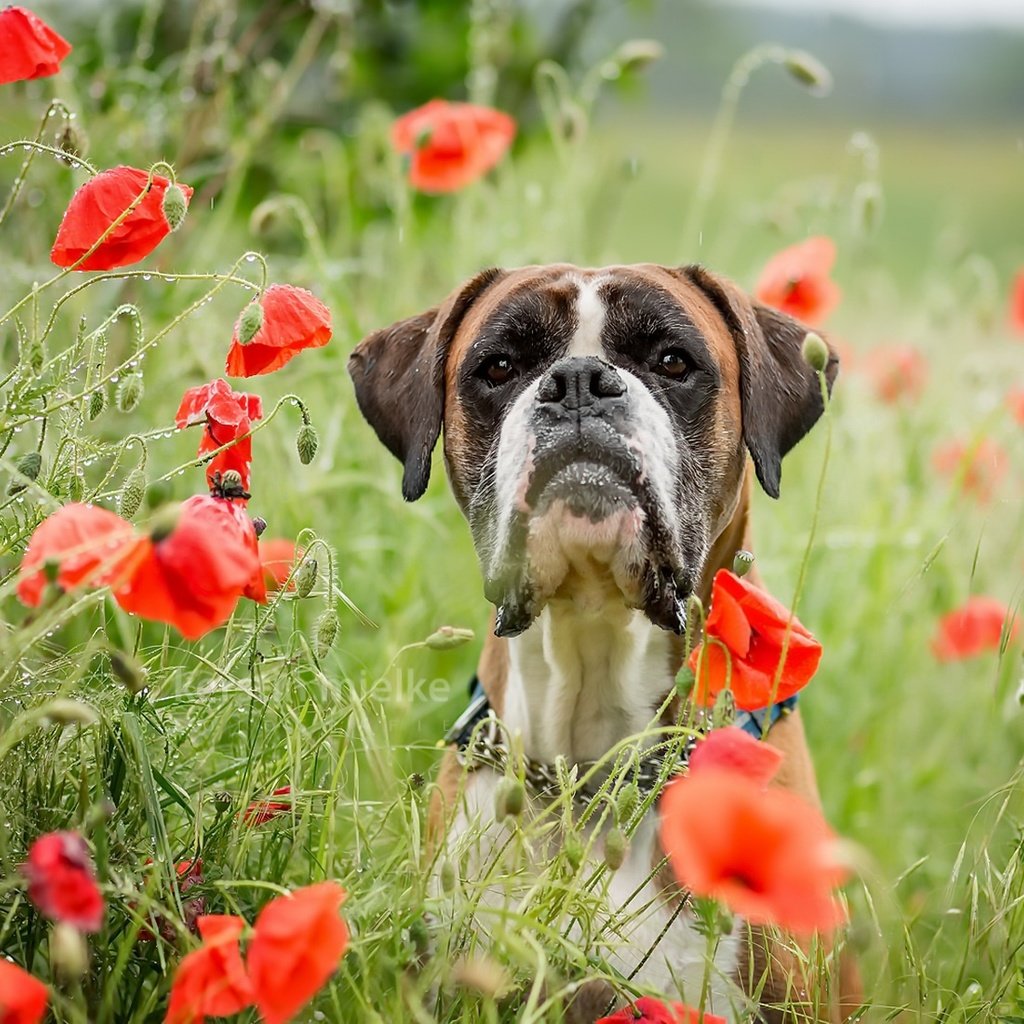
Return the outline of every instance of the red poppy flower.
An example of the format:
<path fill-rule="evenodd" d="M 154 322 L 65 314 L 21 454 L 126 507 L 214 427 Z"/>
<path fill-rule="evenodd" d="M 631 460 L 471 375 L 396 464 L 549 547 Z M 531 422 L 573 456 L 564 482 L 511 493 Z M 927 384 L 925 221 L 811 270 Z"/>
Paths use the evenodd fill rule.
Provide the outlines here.
<path fill-rule="evenodd" d="M 163 209 L 163 198 L 170 181 L 165 177 L 155 174 L 146 196 L 88 258 L 82 259 L 147 186 L 148 171 L 120 166 L 100 173 L 76 190 L 66 210 L 51 252 L 51 261 L 58 266 L 82 271 L 108 270 L 138 262 L 151 253 L 171 231 Z M 193 193 L 190 187 L 178 182 L 187 202 Z"/>
<path fill-rule="evenodd" d="M 0 84 L 51 76 L 59 73 L 61 61 L 70 54 L 72 47 L 68 42 L 32 12 L 18 6 L 11 6 L 0 10 Z"/>
<path fill-rule="evenodd" d="M 967 494 L 984 503 L 991 499 L 1006 473 L 1008 461 L 1005 451 L 994 441 L 988 438 L 984 438 L 977 442 L 969 444 L 957 439 L 951 440 L 938 446 L 933 453 L 933 467 L 941 474 L 950 478 Z"/>
<path fill-rule="evenodd" d="M 263 417 L 262 401 L 258 395 L 234 391 L 224 379 L 218 379 L 186 391 L 174 417 L 179 430 L 198 423 L 206 423 L 197 454 L 201 456 L 232 442 L 236 442 L 213 458 L 207 465 L 207 481 L 213 487 L 215 475 L 230 470 L 239 472 L 244 490 L 248 491 L 251 481 L 252 443 L 250 433 L 253 424 Z"/>
<path fill-rule="evenodd" d="M 1011 414 L 1018 424 L 1024 427 L 1024 387 L 1019 387 L 1010 390 L 1006 397 L 1006 402 Z"/>
<path fill-rule="evenodd" d="M 755 294 L 758 300 L 810 325 L 819 325 L 838 304 L 841 298 L 840 288 L 828 277 L 836 256 L 835 243 L 828 237 L 816 236 L 782 250 L 768 261 L 758 281 Z"/>
<path fill-rule="evenodd" d="M 0 956 L 0 1024 L 37 1024 L 42 1020 L 45 1013 L 48 999 L 48 991 L 46 985 L 4 957 Z"/>
<path fill-rule="evenodd" d="M 713 584 L 710 610 L 705 626 L 705 641 L 692 652 L 689 665 L 697 677 L 693 700 L 709 706 L 729 681 L 737 706 L 745 710 L 754 710 L 791 697 L 808 683 L 816 671 L 822 654 L 821 646 L 804 626 L 770 595 L 725 569 L 717 571 Z M 785 663 L 777 689 L 775 679 L 788 633 Z"/>
<path fill-rule="evenodd" d="M 392 126 L 391 139 L 393 147 L 400 155 L 410 156 L 409 181 L 414 188 L 430 193 L 443 193 L 457 191 L 483 176 L 503 158 L 516 134 L 516 121 L 505 113 L 486 107 L 435 99 L 397 119 Z"/>
<path fill-rule="evenodd" d="M 226 622 L 243 593 L 255 590 L 262 581 L 255 530 L 244 510 L 228 500 L 198 494 L 180 505 L 176 524 L 166 533 L 145 539 L 140 558 L 126 583 L 113 594 L 118 603 L 126 611 L 175 626 L 187 639 L 195 639 Z"/>
<path fill-rule="evenodd" d="M 924 391 L 928 373 L 927 361 L 921 352 L 911 346 L 891 346 L 873 350 L 867 357 L 865 366 L 876 395 L 883 403 L 894 404 L 902 400 L 912 401 L 918 399 Z"/>
<path fill-rule="evenodd" d="M 776 748 L 756 739 L 741 728 L 731 727 L 715 729 L 696 745 L 690 756 L 688 766 L 690 775 L 709 770 L 728 770 L 748 778 L 759 785 L 766 786 L 777 772 L 783 758 L 782 752 Z"/>
<path fill-rule="evenodd" d="M 261 825 L 280 816 L 291 812 L 292 804 L 290 799 L 291 787 L 285 786 L 274 790 L 272 797 L 289 796 L 288 801 L 276 800 L 254 801 L 249 804 L 243 815 L 243 822 L 251 827 Z"/>
<path fill-rule="evenodd" d="M 96 932 L 101 928 L 104 909 L 104 901 L 96 882 L 93 866 L 85 841 L 77 832 L 63 831 L 40 836 L 29 849 L 27 861 L 20 867 L 28 882 L 29 897 L 43 915 L 53 920 L 68 924 L 84 932 Z"/>
<path fill-rule="evenodd" d="M 220 1017 L 238 1013 L 252 1004 L 252 988 L 241 957 L 239 939 L 245 927 L 244 919 L 230 915 L 209 915 L 198 918 L 198 928 L 204 944 L 183 958 L 176 970 L 164 1024 L 201 1024 L 207 1016 Z"/>
<path fill-rule="evenodd" d="M 259 554 L 268 590 L 281 590 L 294 568 L 296 562 L 302 553 L 297 551 L 293 542 L 287 539 L 279 538 L 265 540 L 261 538 L 259 542 Z M 295 590 L 294 579 L 289 586 L 289 590 Z"/>
<path fill-rule="evenodd" d="M 78 587 L 116 584 L 126 577 L 139 553 L 139 540 L 132 525 L 110 511 L 88 504 L 69 504 L 49 516 L 34 531 L 22 560 L 17 588 L 18 596 L 25 605 L 38 606 L 42 601 L 46 586 L 45 565 L 50 562 L 58 563 L 56 583 L 65 593 Z"/>
<path fill-rule="evenodd" d="M 258 300 L 262 310 L 262 321 L 259 328 L 249 341 L 242 342 L 237 321 L 226 361 L 226 372 L 231 376 L 249 377 L 272 372 L 282 367 L 302 350 L 326 345 L 332 336 L 332 325 L 330 312 L 326 305 L 309 291 L 291 285 L 270 285 Z"/>
<path fill-rule="evenodd" d="M 1011 290 L 1009 321 L 1011 330 L 1017 334 L 1024 334 L 1024 269 L 1020 269 L 1015 275 Z"/>
<path fill-rule="evenodd" d="M 609 1016 L 601 1018 L 596 1024 L 652 1024 L 716 1024 L 727 1024 L 724 1017 L 698 1010 L 678 1002 L 667 1004 L 652 997 L 641 997 L 632 1004 Z"/>
<path fill-rule="evenodd" d="M 329 881 L 301 888 L 290 895 L 275 898 L 263 908 L 256 921 L 247 959 L 256 1004 L 266 1024 L 282 1024 L 292 1018 L 324 984 L 337 966 L 347 947 L 349 935 L 348 929 L 338 911 L 347 893 L 339 884 Z"/>
<path fill-rule="evenodd" d="M 672 781 L 660 801 L 661 841 L 681 885 L 698 895 L 712 897 L 755 924 L 775 924 L 801 936 L 835 927 L 843 921 L 843 913 L 833 891 L 847 875 L 836 857 L 836 840 L 818 811 L 787 789 L 764 789 L 749 779 L 728 771 L 710 770 Z"/>
<path fill-rule="evenodd" d="M 941 617 L 935 636 L 932 641 L 932 649 L 938 659 L 945 662 L 960 660 L 993 651 L 998 650 L 1005 628 L 1010 639 L 1014 639 L 1019 631 L 1019 623 L 1006 606 L 994 598 L 983 596 L 972 596 L 959 608 Z"/>

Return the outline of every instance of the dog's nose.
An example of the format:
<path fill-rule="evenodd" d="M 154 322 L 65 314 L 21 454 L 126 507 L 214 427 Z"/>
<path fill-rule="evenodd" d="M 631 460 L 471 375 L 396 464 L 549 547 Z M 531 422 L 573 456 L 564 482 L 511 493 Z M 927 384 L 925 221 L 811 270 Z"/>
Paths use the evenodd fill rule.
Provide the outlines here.
<path fill-rule="evenodd" d="M 626 385 L 614 367 L 596 357 L 566 357 L 555 363 L 541 380 L 538 391 L 538 400 L 542 403 L 556 403 L 569 410 L 577 410 L 590 405 L 599 404 L 601 399 L 620 398 L 626 391 Z"/>

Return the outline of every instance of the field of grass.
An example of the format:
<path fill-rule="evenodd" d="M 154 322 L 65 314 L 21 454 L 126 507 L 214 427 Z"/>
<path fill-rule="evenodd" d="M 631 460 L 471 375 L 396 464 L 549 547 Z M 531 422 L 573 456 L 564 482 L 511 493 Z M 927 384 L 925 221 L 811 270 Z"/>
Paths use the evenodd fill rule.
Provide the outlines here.
<path fill-rule="evenodd" d="M 427 495 L 412 506 L 401 501 L 399 468 L 358 415 L 344 363 L 362 334 L 435 303 L 466 276 L 489 264 L 700 260 L 750 286 L 767 257 L 785 244 L 819 232 L 837 240 L 843 303 L 829 325 L 850 354 L 832 403 L 831 462 L 799 615 L 825 645 L 824 665 L 802 704 L 829 821 L 858 847 L 862 875 L 847 888 L 870 1001 L 863 1020 L 1024 1021 L 1024 715 L 1019 644 L 957 664 L 938 663 L 929 646 L 940 615 L 977 593 L 1019 608 L 1024 590 L 1024 436 L 1004 404 L 1009 387 L 1024 384 L 1024 348 L 1005 326 L 1009 276 L 1023 259 L 1020 152 L 1011 132 L 936 138 L 905 132 L 877 138 L 882 207 L 878 226 L 867 225 L 854 190 L 871 172 L 847 144 L 857 124 L 817 132 L 739 123 L 701 227 L 701 246 L 682 236 L 708 126 L 667 118 L 610 118 L 567 145 L 537 133 L 489 178 L 450 198 L 414 196 L 386 144 L 389 112 L 369 109 L 345 137 L 320 129 L 266 137 L 251 166 L 273 165 L 273 192 L 259 208 L 241 184 L 217 195 L 200 187 L 185 224 L 142 268 L 87 287 L 60 306 L 45 345 L 50 358 L 74 342 L 80 316 L 91 331 L 121 303 L 137 305 L 148 341 L 214 287 L 184 275 L 235 273 L 257 282 L 259 263 L 239 258 L 249 249 L 266 254 L 270 279 L 312 288 L 334 311 L 335 338 L 276 374 L 246 382 L 270 410 L 287 393 L 301 397 L 320 436 L 315 461 L 302 466 L 293 446 L 300 414 L 288 401 L 255 435 L 251 511 L 269 521 L 267 536 L 315 541 L 319 580 L 308 599 L 286 594 L 265 610 L 243 601 L 230 625 L 194 643 L 128 616 L 100 594 L 68 599 L 30 616 L 12 594 L 20 555 L 37 521 L 77 493 L 112 507 L 141 450 L 125 438 L 145 433 L 149 505 L 203 491 L 193 433 L 171 433 L 183 389 L 221 375 L 233 323 L 250 292 L 228 283 L 147 349 L 141 367 L 146 393 L 134 413 L 109 405 L 91 421 L 77 399 L 48 419 L 37 483 L 0 505 L 0 951 L 49 980 L 47 924 L 30 908 L 17 869 L 38 833 L 75 827 L 89 837 L 108 904 L 105 928 L 89 941 L 91 963 L 83 981 L 53 984 L 57 1020 L 135 1023 L 161 1017 L 173 964 L 189 942 L 173 864 L 201 855 L 207 911 L 253 915 L 273 891 L 331 877 L 345 885 L 352 947 L 309 1018 L 336 1021 L 556 1021 L 540 1000 L 496 1000 L 493 988 L 603 970 L 589 952 L 561 939 L 568 914 L 586 914 L 585 901 L 556 863 L 520 914 L 496 923 L 490 954 L 506 975 L 475 977 L 453 965 L 475 948 L 465 925 L 478 893 L 468 881 L 451 896 L 429 895 L 423 831 L 441 734 L 462 709 L 488 614 L 468 533 L 446 489 L 440 456 Z M 80 173 L 41 155 L 0 232 L 0 314 L 54 274 L 46 254 Z M 755 550 L 767 586 L 789 602 L 811 525 L 827 430 L 819 428 L 786 460 L 781 501 L 756 497 Z M 132 104 L 99 108 L 70 71 L 57 87 L 91 136 L 89 160 L 101 167 L 173 158 L 152 141 L 184 127 L 159 96 L 126 82 Z M 80 393 L 89 381 L 18 375 L 4 381 L 0 470 L 6 485 L 18 457 L 41 446 L 34 394 Z M 933 448 L 949 439 L 998 441 L 1010 465 L 990 501 L 981 502 L 932 468 Z M 863 368 L 866 351 L 893 342 L 915 344 L 928 357 L 928 385 L 917 401 L 880 403 Z M 6 86 L 0 141 L 32 135 L 52 85 Z M 32 712 L 59 695 L 89 704 L 98 721 L 66 727 L 42 724 Z M 292 812 L 252 828 L 239 812 L 283 785 L 292 787 Z M 45 289 L 20 312 L 27 331 L 38 338 L 55 302 L 81 275 Z M 146 674 L 146 687 L 133 695 L 110 671 L 109 651 L 126 651 Z M 449 652 L 420 644 L 442 623 L 475 629 L 477 641 Z M 316 622 L 334 608 L 342 626 L 331 651 L 317 655 Z M 4 374 L 19 362 L 19 335 L 10 319 L 0 326 Z M 123 322 L 110 331 L 108 370 L 128 354 L 132 335 Z M 146 914 L 160 912 L 170 935 L 139 941 Z M 2 156 L 0 182 L 6 194 L 25 153 Z M 208 167 L 178 165 L 181 181 L 210 182 Z"/>

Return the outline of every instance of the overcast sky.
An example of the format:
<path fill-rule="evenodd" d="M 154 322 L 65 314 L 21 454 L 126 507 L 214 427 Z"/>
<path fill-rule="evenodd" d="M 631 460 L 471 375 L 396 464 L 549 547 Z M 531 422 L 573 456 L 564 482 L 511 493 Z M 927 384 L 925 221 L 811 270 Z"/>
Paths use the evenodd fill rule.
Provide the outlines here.
<path fill-rule="evenodd" d="M 955 27 L 959 25 L 1010 25 L 1024 28 L 1024 0 L 727 0 L 732 3 L 778 8 L 809 13 L 839 12 L 874 21 L 897 22 L 940 27 Z"/>

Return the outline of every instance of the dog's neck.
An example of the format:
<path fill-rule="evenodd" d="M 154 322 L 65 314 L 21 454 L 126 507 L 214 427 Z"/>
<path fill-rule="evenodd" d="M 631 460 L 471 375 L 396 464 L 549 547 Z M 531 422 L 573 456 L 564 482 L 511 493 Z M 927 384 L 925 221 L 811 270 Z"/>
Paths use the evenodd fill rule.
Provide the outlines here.
<path fill-rule="evenodd" d="M 525 755 L 550 763 L 561 754 L 571 763 L 601 758 L 618 742 L 647 728 L 671 689 L 682 659 L 681 639 L 652 624 L 641 611 L 627 607 L 613 584 L 599 579 L 578 579 L 549 601 L 531 627 L 515 639 L 505 640 L 488 635 L 477 671 L 493 708 L 513 734 L 520 733 Z M 718 568 L 731 567 L 736 551 L 748 545 L 749 487 L 745 482 L 733 515 L 712 546 L 698 592 L 707 607 L 713 577 Z"/>

